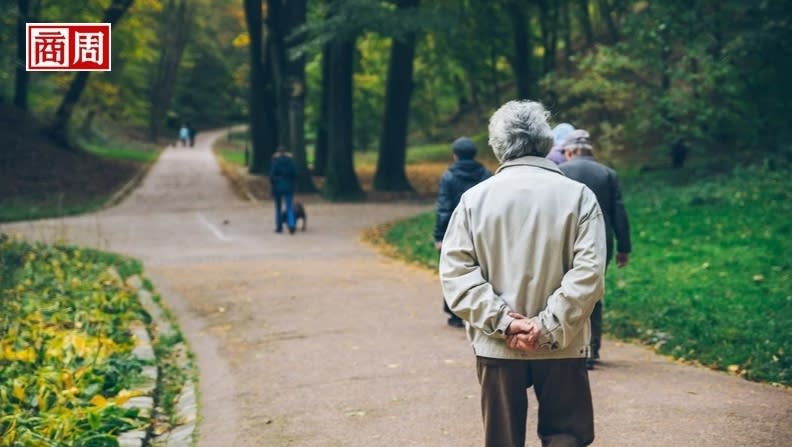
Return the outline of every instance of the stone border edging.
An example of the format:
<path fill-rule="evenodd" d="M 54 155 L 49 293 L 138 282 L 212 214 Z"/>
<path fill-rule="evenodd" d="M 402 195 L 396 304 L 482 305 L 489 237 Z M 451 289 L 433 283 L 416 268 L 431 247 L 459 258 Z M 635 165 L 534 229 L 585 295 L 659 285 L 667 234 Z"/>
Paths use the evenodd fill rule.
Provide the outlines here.
<path fill-rule="evenodd" d="M 157 365 L 150 365 L 143 368 L 142 376 L 147 380 L 141 385 L 133 390 L 144 394 L 131 398 L 120 407 L 124 408 L 138 408 L 140 414 L 150 420 L 154 410 L 154 393 L 156 389 L 159 377 Z M 133 356 L 145 361 L 157 361 L 152 344 L 152 340 L 145 324 L 140 321 L 133 321 L 129 328 L 133 334 L 136 344 L 132 352 Z M 119 447 L 142 447 L 148 438 L 152 425 L 150 422 L 144 429 L 128 431 L 120 434 L 118 438 Z"/>
<path fill-rule="evenodd" d="M 148 380 L 139 390 L 146 392 L 146 396 L 131 399 L 127 402 L 128 406 L 140 408 L 144 412 L 148 409 L 148 415 L 152 422 L 146 431 L 132 431 L 121 434 L 118 439 L 119 447 L 142 447 L 148 445 L 153 445 L 165 447 L 191 447 L 194 441 L 198 417 L 197 394 L 197 383 L 189 377 L 184 383 L 177 399 L 175 408 L 180 425 L 173 427 L 170 431 L 156 435 L 151 433 L 155 412 L 154 392 L 159 381 L 157 366 L 152 366 L 153 372 L 144 368 L 143 376 L 149 378 L 154 375 L 153 387 Z M 143 308 L 152 319 L 152 324 L 157 327 L 160 336 L 169 336 L 175 333 L 173 326 L 166 316 L 161 306 L 153 298 L 152 293 L 144 288 L 140 277 L 136 275 L 127 279 L 127 285 L 136 290 L 138 298 Z M 137 329 L 133 329 L 137 340 L 148 339 L 147 350 L 144 342 L 139 342 L 133 352 L 155 359 L 151 339 L 145 326 L 141 323 L 139 339 Z M 185 355 L 181 356 L 180 367 L 185 367 L 187 363 L 187 346 L 182 342 L 173 347 L 182 351 Z"/>

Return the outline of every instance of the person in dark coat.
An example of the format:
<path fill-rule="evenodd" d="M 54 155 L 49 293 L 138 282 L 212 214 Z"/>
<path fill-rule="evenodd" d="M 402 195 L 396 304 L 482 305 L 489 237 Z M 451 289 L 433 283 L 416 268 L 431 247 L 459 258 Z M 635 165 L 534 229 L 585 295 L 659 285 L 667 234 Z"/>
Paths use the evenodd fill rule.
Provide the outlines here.
<path fill-rule="evenodd" d="M 584 184 L 593 191 L 604 216 L 606 233 L 607 263 L 613 256 L 614 248 L 613 237 L 616 236 L 616 263 L 620 269 L 628 264 L 631 245 L 628 216 L 622 200 L 621 190 L 616 171 L 596 161 L 593 155 L 593 148 L 588 131 L 579 129 L 573 131 L 568 135 L 563 144 L 565 156 L 568 160 L 559 166 L 562 172 L 568 177 Z M 596 303 L 591 319 L 591 356 L 588 363 L 589 369 L 593 369 L 594 365 L 598 362 L 601 343 L 602 325 L 602 300 Z"/>
<path fill-rule="evenodd" d="M 442 242 L 452 214 L 458 204 L 463 193 L 473 186 L 490 177 L 493 174 L 480 163 L 474 159 L 477 151 L 476 147 L 472 140 L 466 137 L 460 137 L 452 143 L 454 162 L 446 171 L 441 178 L 438 193 L 436 222 L 434 232 L 435 247 L 439 253 L 442 247 Z M 443 303 L 445 312 L 449 315 L 447 322 L 452 327 L 464 327 L 463 321 L 457 316 L 452 313 L 444 298 Z"/>
<path fill-rule="evenodd" d="M 271 188 L 275 203 L 275 211 L 276 233 L 282 233 L 284 221 L 282 208 L 285 203 L 286 224 L 290 233 L 293 235 L 296 227 L 296 221 L 292 205 L 294 189 L 294 182 L 297 175 L 297 169 L 290 153 L 288 153 L 284 147 L 280 145 L 273 156 L 270 173 Z"/>

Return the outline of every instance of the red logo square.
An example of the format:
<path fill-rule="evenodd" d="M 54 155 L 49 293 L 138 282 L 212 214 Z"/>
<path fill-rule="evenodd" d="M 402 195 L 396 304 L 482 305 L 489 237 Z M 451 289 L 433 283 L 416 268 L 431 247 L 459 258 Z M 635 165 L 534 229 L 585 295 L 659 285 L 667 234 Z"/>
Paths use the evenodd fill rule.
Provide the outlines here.
<path fill-rule="evenodd" d="M 94 24 L 88 23 L 26 23 L 26 70 L 31 71 L 111 71 L 111 25 L 107 23 Z"/>

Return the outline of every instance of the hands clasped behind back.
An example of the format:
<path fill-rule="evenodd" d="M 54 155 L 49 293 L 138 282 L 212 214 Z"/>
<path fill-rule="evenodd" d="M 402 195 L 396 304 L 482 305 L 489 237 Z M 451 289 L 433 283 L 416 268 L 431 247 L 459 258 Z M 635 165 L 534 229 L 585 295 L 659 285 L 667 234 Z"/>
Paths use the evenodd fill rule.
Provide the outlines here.
<path fill-rule="evenodd" d="M 515 312 L 510 312 L 508 315 L 514 319 L 507 328 L 506 333 L 506 343 L 509 348 L 529 352 L 536 352 L 538 349 L 538 341 L 540 333 L 540 328 L 534 322 L 523 315 Z"/>

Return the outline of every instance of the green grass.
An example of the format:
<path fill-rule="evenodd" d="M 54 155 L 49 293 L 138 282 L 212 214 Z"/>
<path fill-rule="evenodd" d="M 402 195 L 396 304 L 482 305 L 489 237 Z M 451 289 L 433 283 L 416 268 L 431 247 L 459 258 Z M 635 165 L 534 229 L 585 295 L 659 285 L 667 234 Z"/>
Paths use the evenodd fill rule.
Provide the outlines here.
<path fill-rule="evenodd" d="M 658 352 L 720 369 L 739 373 L 748 379 L 792 385 L 792 259 L 789 255 L 792 250 L 792 193 L 788 187 L 789 170 L 773 171 L 754 168 L 738 170 L 731 174 L 675 186 L 686 173 L 656 173 L 628 178 L 624 183 L 625 202 L 630 216 L 634 249 L 628 268 L 618 269 L 612 264 L 607 277 L 605 331 L 622 339 L 635 339 L 654 346 Z M 426 213 L 393 225 L 383 238 L 393 246 L 400 257 L 436 269 L 437 256 L 431 245 L 434 213 Z"/>
<path fill-rule="evenodd" d="M 147 164 L 155 162 L 161 152 L 158 151 L 148 150 L 128 144 L 110 143 L 85 142 L 81 144 L 85 150 L 89 152 L 105 158 L 130 161 Z"/>
<path fill-rule="evenodd" d="M 74 204 L 63 204 L 57 196 L 21 196 L 19 197 L 13 197 L 0 201 L 0 222 L 8 222 L 24 220 L 31 220 L 80 214 L 98 209 L 108 200 L 107 196 L 96 198 L 85 198 L 78 203 Z"/>

